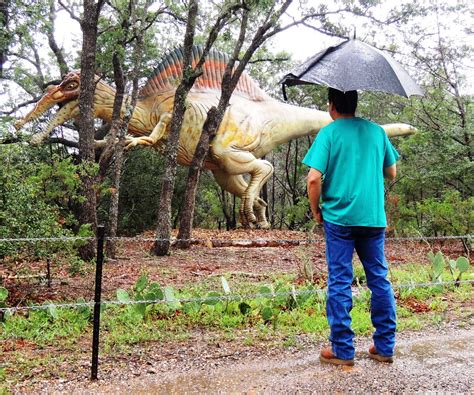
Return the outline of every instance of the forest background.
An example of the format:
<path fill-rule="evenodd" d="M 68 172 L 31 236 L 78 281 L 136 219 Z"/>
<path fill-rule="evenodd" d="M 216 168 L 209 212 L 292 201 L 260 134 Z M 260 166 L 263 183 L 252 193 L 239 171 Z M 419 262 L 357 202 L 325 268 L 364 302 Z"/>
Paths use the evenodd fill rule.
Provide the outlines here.
<path fill-rule="evenodd" d="M 388 52 L 405 66 L 426 92 L 424 97 L 404 98 L 378 93 L 362 93 L 357 114 L 380 123 L 405 122 L 419 129 L 412 137 L 391 139 L 401 154 L 398 180 L 385 186 L 390 235 L 434 236 L 472 234 L 474 225 L 474 196 L 472 89 L 467 78 L 472 72 L 472 6 L 469 1 L 406 1 L 393 6 L 389 1 L 368 0 L 335 1 L 330 5 L 317 2 L 293 2 L 291 10 L 276 18 L 276 13 L 292 1 L 248 1 L 164 2 L 114 0 L 97 2 L 4 0 L 0 3 L 1 34 L 0 38 L 1 86 L 0 137 L 0 238 L 90 235 L 97 223 L 109 224 L 116 217 L 117 234 L 131 236 L 156 228 L 159 222 L 160 192 L 167 167 L 166 157 L 151 148 L 138 147 L 124 152 L 120 144 L 115 145 L 106 161 L 103 152 L 95 151 L 87 161 L 84 145 L 77 136 L 81 126 L 72 122 L 58 128 L 46 143 L 36 147 L 27 143 L 31 136 L 46 125 L 43 118 L 18 133 L 13 126 L 15 120 L 28 111 L 50 81 L 60 80 L 61 76 L 84 65 L 84 43 L 74 41 L 64 44 L 57 33 L 60 13 L 67 12 L 72 23 L 79 23 L 86 34 L 87 3 L 96 10 L 98 29 L 94 71 L 112 84 L 118 81 L 114 66 L 121 65 L 125 93 L 144 82 L 163 54 L 182 44 L 190 25 L 192 5 L 198 5 L 194 28 L 194 42 L 204 45 L 220 17 L 232 6 L 238 6 L 221 27 L 212 46 L 232 55 L 237 47 L 237 60 L 243 60 L 259 28 L 269 23 L 275 35 L 257 46 L 245 69 L 273 97 L 281 99 L 279 79 L 297 63 L 289 51 L 275 51 L 275 44 L 280 30 L 299 22 L 321 37 L 321 44 L 307 42 L 308 57 L 324 47 L 327 38 L 337 42 L 351 36 L 356 24 L 357 37 Z M 274 165 L 275 172 L 262 191 L 263 198 L 268 202 L 268 217 L 273 229 L 307 230 L 313 226 L 306 193 L 306 168 L 300 163 L 314 138 L 308 137 L 280 146 L 265 158 Z M 228 229 L 238 226 L 238 201 L 218 187 L 211 174 L 204 171 L 199 182 L 193 221 L 194 227 Z M 326 110 L 326 88 L 307 86 L 289 90 L 289 103 Z M 188 169 L 178 167 L 170 213 L 171 227 L 177 228 L 181 216 Z M 0 257 L 24 253 L 27 246 L 0 244 Z M 96 137 L 111 134 L 111 125 L 95 122 L 93 130 Z M 82 209 L 93 201 L 96 220 L 86 220 Z M 241 47 L 242 27 L 245 20 L 249 21 Z M 36 254 L 50 253 L 51 245 L 46 251 L 32 251 Z M 94 199 L 86 191 L 93 191 Z"/>

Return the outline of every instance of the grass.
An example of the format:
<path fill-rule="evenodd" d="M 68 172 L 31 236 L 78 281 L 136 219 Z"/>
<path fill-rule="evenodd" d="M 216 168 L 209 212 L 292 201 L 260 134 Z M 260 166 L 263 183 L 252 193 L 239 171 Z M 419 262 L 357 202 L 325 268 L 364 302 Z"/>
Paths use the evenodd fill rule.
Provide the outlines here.
<path fill-rule="evenodd" d="M 178 305 L 165 303 L 143 307 L 108 305 L 101 315 L 101 355 L 117 355 L 129 353 L 135 345 L 151 342 L 176 343 L 187 341 L 196 330 L 212 334 L 211 342 L 225 341 L 238 343 L 244 346 L 260 346 L 264 343 L 288 347 L 298 346 L 297 336 L 302 335 L 327 338 L 329 329 L 325 314 L 325 296 L 320 294 L 272 297 L 270 293 L 291 292 L 296 277 L 287 275 L 281 276 L 274 275 L 271 282 L 253 283 L 242 277 L 227 279 L 232 293 L 243 295 L 269 293 L 268 297 L 254 299 L 203 303 L 195 302 Z M 56 374 L 49 367 L 76 361 L 78 354 L 88 352 L 92 329 L 90 308 L 80 309 L 58 309 L 54 311 L 31 311 L 27 314 L 17 314 L 0 323 L 0 348 L 3 352 L 0 367 L 0 394 L 6 383 L 28 379 L 33 371 L 37 377 L 52 377 Z M 411 287 L 398 289 L 398 331 L 419 330 L 427 326 L 439 325 L 448 319 L 447 314 L 460 320 L 469 319 L 473 312 L 457 307 L 472 299 L 472 284 L 462 284 L 458 287 L 452 286 Z M 351 314 L 353 331 L 358 335 L 369 336 L 373 330 L 370 318 L 370 291 L 360 287 L 354 297 L 354 306 Z M 427 283 L 431 277 L 428 268 L 418 265 L 407 265 L 390 270 L 392 284 Z M 206 296 L 210 292 L 224 293 L 220 279 L 215 277 L 199 284 L 192 284 L 174 291 L 177 298 L 193 298 Z M 153 285 L 143 282 L 139 289 L 129 291 L 132 300 L 149 291 Z M 53 355 L 29 357 L 36 350 L 61 350 Z M 356 264 L 355 271 L 356 283 L 365 284 L 363 272 Z M 297 291 L 317 290 L 311 283 L 298 286 Z M 448 273 L 443 275 L 449 281 Z"/>

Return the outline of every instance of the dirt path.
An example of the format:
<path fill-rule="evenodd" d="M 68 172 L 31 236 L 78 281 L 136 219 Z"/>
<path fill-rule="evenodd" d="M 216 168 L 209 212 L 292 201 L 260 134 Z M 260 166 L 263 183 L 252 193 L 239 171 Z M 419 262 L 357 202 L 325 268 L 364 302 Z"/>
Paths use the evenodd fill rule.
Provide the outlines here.
<path fill-rule="evenodd" d="M 474 332 L 469 329 L 446 334 L 418 335 L 414 338 L 403 336 L 398 343 L 397 359 L 393 365 L 381 364 L 373 361 L 366 357 L 365 352 L 369 345 L 368 341 L 361 342 L 358 346 L 357 362 L 355 368 L 344 368 L 322 365 L 318 359 L 318 349 L 311 347 L 287 356 L 261 356 L 255 359 L 238 361 L 233 365 L 214 369 L 210 366 L 206 368 L 175 374 L 159 375 L 148 378 L 137 379 L 127 383 L 99 388 L 99 392 L 108 393 L 125 390 L 130 393 L 184 393 L 188 394 L 217 393 L 284 393 L 297 391 L 302 392 L 352 391 L 357 392 L 400 392 L 431 391 L 472 393 L 474 389 Z"/>
<path fill-rule="evenodd" d="M 283 393 L 318 393 L 335 392 L 376 393 L 425 392 L 474 393 L 474 333 L 472 326 L 458 328 L 447 326 L 438 331 L 403 333 L 398 336 L 396 358 L 394 364 L 382 364 L 367 358 L 366 351 L 370 344 L 370 338 L 359 339 L 357 343 L 356 365 L 352 368 L 336 367 L 320 363 L 318 357 L 322 344 L 306 341 L 304 348 L 274 349 L 256 354 L 252 352 L 222 350 L 222 359 L 211 353 L 202 355 L 188 350 L 180 351 L 165 363 L 161 360 L 156 362 L 156 366 L 149 364 L 143 366 L 130 375 L 130 371 L 93 383 L 86 381 L 71 383 L 45 383 L 35 388 L 35 393 L 142 394 L 172 394 Z"/>

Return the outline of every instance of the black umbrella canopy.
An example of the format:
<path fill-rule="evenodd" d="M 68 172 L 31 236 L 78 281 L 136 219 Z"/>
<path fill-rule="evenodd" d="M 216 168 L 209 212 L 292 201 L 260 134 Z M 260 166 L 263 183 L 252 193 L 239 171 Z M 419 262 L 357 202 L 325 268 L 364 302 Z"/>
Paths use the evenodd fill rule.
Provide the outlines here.
<path fill-rule="evenodd" d="M 392 93 L 407 97 L 414 95 L 423 96 L 424 93 L 398 62 L 380 50 L 356 39 L 350 39 L 336 46 L 330 47 L 316 54 L 292 70 L 281 81 L 283 87 L 304 84 L 319 84 L 334 88 L 344 92 L 354 90 L 377 91 Z"/>

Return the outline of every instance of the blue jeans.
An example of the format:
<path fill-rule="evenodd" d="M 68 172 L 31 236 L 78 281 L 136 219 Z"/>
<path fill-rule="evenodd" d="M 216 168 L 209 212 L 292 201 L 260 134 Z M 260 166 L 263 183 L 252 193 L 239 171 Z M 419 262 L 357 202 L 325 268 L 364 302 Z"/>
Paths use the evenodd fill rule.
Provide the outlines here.
<path fill-rule="evenodd" d="M 326 257 L 328 268 L 328 289 L 326 309 L 327 317 L 330 327 L 330 338 L 333 352 L 339 359 L 353 359 L 355 352 L 353 344 L 354 333 L 351 328 L 352 291 L 351 286 L 353 279 L 352 257 L 355 249 L 363 265 L 367 279 L 367 284 L 371 292 L 371 318 L 375 331 L 373 337 L 374 344 L 378 353 L 384 356 L 392 356 L 394 351 L 396 324 L 396 311 L 394 294 L 388 276 L 388 266 L 384 253 L 385 228 L 341 226 L 324 221 L 326 244 Z"/>

